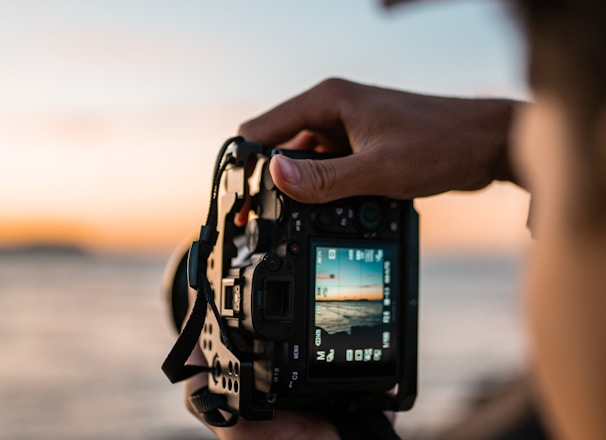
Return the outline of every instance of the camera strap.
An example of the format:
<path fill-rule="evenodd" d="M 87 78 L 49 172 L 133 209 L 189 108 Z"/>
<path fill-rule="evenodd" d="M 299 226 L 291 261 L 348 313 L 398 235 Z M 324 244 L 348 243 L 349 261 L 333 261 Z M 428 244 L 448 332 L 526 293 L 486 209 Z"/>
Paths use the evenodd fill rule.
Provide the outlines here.
<path fill-rule="evenodd" d="M 212 367 L 186 364 L 188 359 L 197 343 L 205 323 L 207 308 L 210 304 L 212 311 L 218 319 L 218 313 L 215 306 L 209 282 L 206 276 L 207 262 L 217 240 L 217 202 L 221 177 L 227 166 L 234 161 L 233 155 L 226 155 L 227 150 L 232 143 L 242 141 L 242 137 L 235 137 L 227 140 L 221 148 L 215 163 L 209 210 L 207 216 L 206 225 L 201 228 L 199 240 L 193 243 L 188 258 L 188 282 L 197 292 L 195 302 L 187 321 L 162 366 L 162 370 L 172 383 L 179 382 L 199 373 L 212 371 Z"/>
<path fill-rule="evenodd" d="M 195 302 L 189 317 L 178 338 L 165 360 L 162 366 L 162 370 L 172 383 L 181 381 L 201 372 L 207 372 L 212 370 L 209 366 L 191 365 L 186 363 L 198 341 L 199 336 L 203 328 L 206 316 L 207 304 L 207 300 L 202 289 L 200 289 L 197 294 Z"/>
<path fill-rule="evenodd" d="M 184 327 L 162 366 L 163 371 L 172 383 L 179 382 L 199 373 L 212 371 L 213 367 L 187 364 L 188 359 L 196 345 L 205 323 L 207 310 L 209 304 L 214 314 L 218 313 L 212 297 L 209 281 L 205 275 L 206 261 L 213 247 L 206 238 L 206 231 L 203 226 L 200 240 L 193 243 L 190 252 L 190 263 L 198 268 L 198 258 L 202 258 L 204 271 L 196 282 L 197 286 L 197 293 L 195 303 Z M 219 409 L 227 409 L 226 397 L 209 391 L 207 386 L 192 394 L 189 398 L 192 405 L 197 411 L 203 415 L 205 421 L 210 425 L 218 427 L 226 427 L 233 426 L 237 421 L 238 417 L 235 413 L 226 419 Z M 226 335 L 224 329 L 220 325 L 224 343 L 230 344 Z"/>
<path fill-rule="evenodd" d="M 239 136 L 227 140 L 221 148 L 216 160 L 209 209 L 206 223 L 201 229 L 199 239 L 192 244 L 188 258 L 188 284 L 197 291 L 195 302 L 186 323 L 162 366 L 162 370 L 172 383 L 179 382 L 199 373 L 213 371 L 213 367 L 187 364 L 189 358 L 198 341 L 203 329 L 208 308 L 212 311 L 219 327 L 223 344 L 231 351 L 232 346 L 227 332 L 218 311 L 206 272 L 209 258 L 217 241 L 218 205 L 219 188 L 222 176 L 228 165 L 245 166 L 251 155 L 266 152 L 266 147 L 261 144 L 246 142 Z M 235 414 L 226 419 L 219 410 L 228 408 L 225 396 L 213 393 L 206 387 L 195 392 L 190 398 L 192 404 L 204 417 L 207 423 L 214 426 L 226 427 L 234 425 L 239 417 Z M 235 143 L 238 147 L 234 154 L 228 153 L 228 148 Z"/>

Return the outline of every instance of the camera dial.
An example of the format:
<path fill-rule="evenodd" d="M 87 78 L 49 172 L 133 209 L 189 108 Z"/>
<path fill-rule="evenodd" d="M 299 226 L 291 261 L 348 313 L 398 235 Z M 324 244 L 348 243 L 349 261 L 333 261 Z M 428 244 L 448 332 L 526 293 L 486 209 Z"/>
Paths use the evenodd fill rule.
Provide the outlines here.
<path fill-rule="evenodd" d="M 373 231 L 379 228 L 382 222 L 382 215 L 380 207 L 374 203 L 363 203 L 358 210 L 357 217 L 361 227 L 367 230 Z"/>

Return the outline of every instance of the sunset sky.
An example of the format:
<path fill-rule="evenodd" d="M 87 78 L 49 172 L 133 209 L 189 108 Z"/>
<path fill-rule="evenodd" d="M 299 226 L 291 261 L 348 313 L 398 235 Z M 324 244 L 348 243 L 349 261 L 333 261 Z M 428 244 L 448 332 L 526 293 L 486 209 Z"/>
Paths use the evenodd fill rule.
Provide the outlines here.
<path fill-rule="evenodd" d="M 378 301 L 383 299 L 384 285 L 384 250 L 373 248 L 340 248 L 330 247 L 316 247 L 315 252 L 315 301 L 339 301 L 358 300 Z"/>
<path fill-rule="evenodd" d="M 432 94 L 528 98 L 523 78 L 523 48 L 507 11 L 496 0 L 435 1 L 383 10 L 375 0 L 326 1 L 132 0 L 79 1 L 75 0 L 0 1 L 0 247 L 38 242 L 71 243 L 102 251 L 165 253 L 197 230 L 205 215 L 210 183 L 210 169 L 222 141 L 235 133 L 239 124 L 327 77 L 338 76 L 362 82 Z M 525 244 L 528 195 L 507 185 L 497 185 L 478 194 L 449 194 L 416 202 L 422 217 L 422 243 L 427 249 L 446 250 L 477 249 L 513 249 Z"/>

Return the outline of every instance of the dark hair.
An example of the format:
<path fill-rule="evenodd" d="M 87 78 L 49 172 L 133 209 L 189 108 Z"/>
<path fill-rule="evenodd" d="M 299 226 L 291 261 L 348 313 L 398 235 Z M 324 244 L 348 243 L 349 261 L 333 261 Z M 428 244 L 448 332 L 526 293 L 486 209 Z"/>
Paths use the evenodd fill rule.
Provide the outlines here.
<path fill-rule="evenodd" d="M 573 156 L 579 161 L 578 181 L 571 182 L 578 193 L 581 206 L 579 214 L 586 221 L 603 224 L 606 219 L 606 127 L 600 128 L 606 121 L 606 1 L 602 0 L 514 0 L 526 34 L 528 43 L 529 81 L 535 91 L 548 93 L 558 98 L 565 107 L 575 141 Z"/>
<path fill-rule="evenodd" d="M 587 110 L 601 106 L 606 96 L 606 2 L 598 0 L 517 0 L 518 8 L 528 36 L 530 64 L 530 81 L 535 88 L 545 88 L 575 95 Z"/>

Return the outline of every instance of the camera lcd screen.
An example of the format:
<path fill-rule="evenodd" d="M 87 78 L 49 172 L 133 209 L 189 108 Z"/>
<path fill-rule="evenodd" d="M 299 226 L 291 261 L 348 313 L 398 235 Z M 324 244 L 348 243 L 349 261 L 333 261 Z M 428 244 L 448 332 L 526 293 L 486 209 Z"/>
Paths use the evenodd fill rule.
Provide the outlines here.
<path fill-rule="evenodd" d="M 398 336 L 396 314 L 399 291 L 397 251 L 397 245 L 362 242 L 357 244 L 311 243 L 311 272 L 312 298 L 309 370 L 310 378 L 350 378 L 394 375 L 396 368 L 396 340 Z"/>

